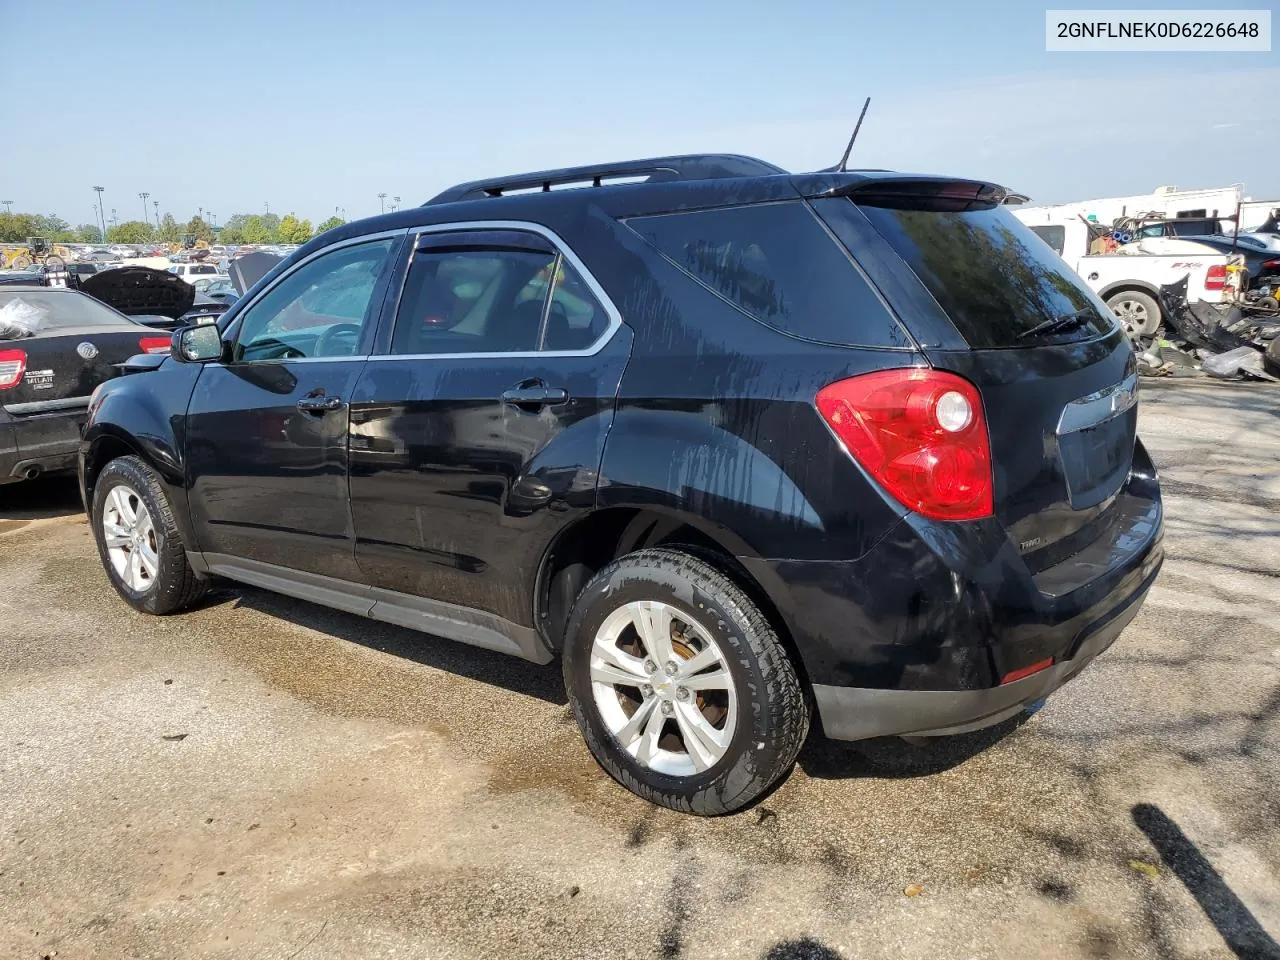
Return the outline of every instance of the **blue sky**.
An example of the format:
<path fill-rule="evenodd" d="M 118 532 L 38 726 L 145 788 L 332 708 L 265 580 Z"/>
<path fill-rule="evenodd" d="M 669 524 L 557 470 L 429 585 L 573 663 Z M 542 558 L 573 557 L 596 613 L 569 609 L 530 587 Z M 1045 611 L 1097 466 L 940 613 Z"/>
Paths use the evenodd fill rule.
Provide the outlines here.
<path fill-rule="evenodd" d="M 1051 54 L 1044 51 L 1044 5 L 1022 2 L 774 2 L 520 2 L 222 0 L 214 4 L 0 0 L 3 89 L 0 117 L 0 196 L 22 211 L 53 212 L 74 224 L 91 221 L 94 183 L 121 220 L 140 218 L 144 190 L 182 220 L 201 207 L 219 217 L 265 209 L 320 220 L 342 207 L 351 219 L 377 212 L 379 191 L 416 205 L 454 182 L 522 170 L 681 152 L 749 152 L 797 171 L 836 162 L 865 95 L 874 98 L 852 164 L 982 177 L 1002 182 L 1044 203 L 1148 191 L 1158 185 L 1207 186 L 1243 182 L 1254 198 L 1280 198 L 1280 129 L 1271 106 L 1280 83 L 1278 54 Z M 1193 6 L 1129 1 L 1125 8 Z"/>

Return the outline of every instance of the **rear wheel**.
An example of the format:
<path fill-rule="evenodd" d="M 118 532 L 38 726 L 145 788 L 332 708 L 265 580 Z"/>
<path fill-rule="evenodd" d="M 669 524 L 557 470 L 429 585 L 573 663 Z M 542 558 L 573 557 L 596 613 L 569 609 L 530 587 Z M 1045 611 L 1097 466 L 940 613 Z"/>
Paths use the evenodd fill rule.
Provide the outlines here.
<path fill-rule="evenodd" d="M 197 577 L 187 561 L 185 546 L 174 521 L 172 510 L 155 471 L 139 458 L 130 456 L 111 461 L 98 476 L 94 489 L 92 524 L 102 563 L 113 585 L 123 599 L 138 610 L 154 614 L 165 614 L 182 610 L 196 601 L 205 592 L 205 582 Z"/>
<path fill-rule="evenodd" d="M 1154 298 L 1147 294 L 1139 291 L 1122 291 L 1111 296 L 1106 301 L 1107 305 L 1116 315 L 1131 340 L 1136 341 L 1154 337 L 1159 329 L 1161 318 L 1160 307 Z"/>
<path fill-rule="evenodd" d="M 587 585 L 575 604 L 566 632 L 564 671 L 570 705 L 592 753 L 607 773 L 638 796 L 672 809 L 703 815 L 724 814 L 743 808 L 768 791 L 790 770 L 808 729 L 808 709 L 796 671 L 771 626 L 737 585 L 707 562 L 675 550 L 655 549 L 628 555 L 605 568 Z"/>
<path fill-rule="evenodd" d="M 31 257 L 26 255 L 20 255 L 13 260 L 11 264 L 11 268 L 17 270 L 24 270 L 28 268 L 32 265 L 33 261 Z"/>

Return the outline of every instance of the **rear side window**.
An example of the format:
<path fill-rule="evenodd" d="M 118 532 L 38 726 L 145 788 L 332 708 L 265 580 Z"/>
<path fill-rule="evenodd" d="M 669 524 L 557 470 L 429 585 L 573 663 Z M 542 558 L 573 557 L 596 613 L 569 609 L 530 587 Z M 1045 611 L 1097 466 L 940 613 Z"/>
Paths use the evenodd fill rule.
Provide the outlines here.
<path fill-rule="evenodd" d="M 931 206 L 900 197 L 887 197 L 881 202 L 860 199 L 858 207 L 884 239 L 920 279 L 970 346 L 976 349 L 1021 346 L 1046 341 L 1058 343 L 1088 339 L 1109 331 L 1114 325 L 1076 274 L 1041 240 L 1002 206 L 974 205 Z M 1027 333 L 1038 325 L 1079 314 L 1081 322 L 1041 336 Z"/>
<path fill-rule="evenodd" d="M 804 203 L 797 201 L 632 218 L 626 224 L 694 279 L 754 319 L 796 337 L 835 344 L 902 347 L 910 343 L 872 287 Z"/>

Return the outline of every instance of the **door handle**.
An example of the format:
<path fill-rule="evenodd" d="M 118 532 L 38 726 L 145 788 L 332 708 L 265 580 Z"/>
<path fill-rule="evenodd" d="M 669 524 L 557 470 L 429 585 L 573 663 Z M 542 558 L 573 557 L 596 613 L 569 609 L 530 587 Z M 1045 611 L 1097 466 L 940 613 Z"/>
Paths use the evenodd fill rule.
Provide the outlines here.
<path fill-rule="evenodd" d="M 312 397 L 308 396 L 298 400 L 296 405 L 299 411 L 310 413 L 323 413 L 340 409 L 343 405 L 342 398 L 335 396 L 320 396 Z"/>
<path fill-rule="evenodd" d="M 517 406 L 537 406 L 556 405 L 566 403 L 569 398 L 568 391 L 563 388 L 540 385 L 531 385 L 518 387 L 505 391 L 502 395 L 502 400 L 505 404 Z"/>

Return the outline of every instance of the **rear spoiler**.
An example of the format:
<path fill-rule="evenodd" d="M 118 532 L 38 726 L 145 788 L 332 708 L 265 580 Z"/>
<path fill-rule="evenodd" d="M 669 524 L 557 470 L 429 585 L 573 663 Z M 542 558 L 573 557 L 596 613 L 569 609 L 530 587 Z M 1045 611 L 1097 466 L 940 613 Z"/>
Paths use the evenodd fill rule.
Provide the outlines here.
<path fill-rule="evenodd" d="M 889 174 L 883 176 L 880 171 L 866 171 L 851 175 L 831 174 L 798 179 L 797 187 L 806 198 L 847 197 L 859 203 L 874 205 L 945 211 L 988 208 L 1004 204 L 1025 202 L 1027 198 L 995 183 L 938 176 Z"/>

